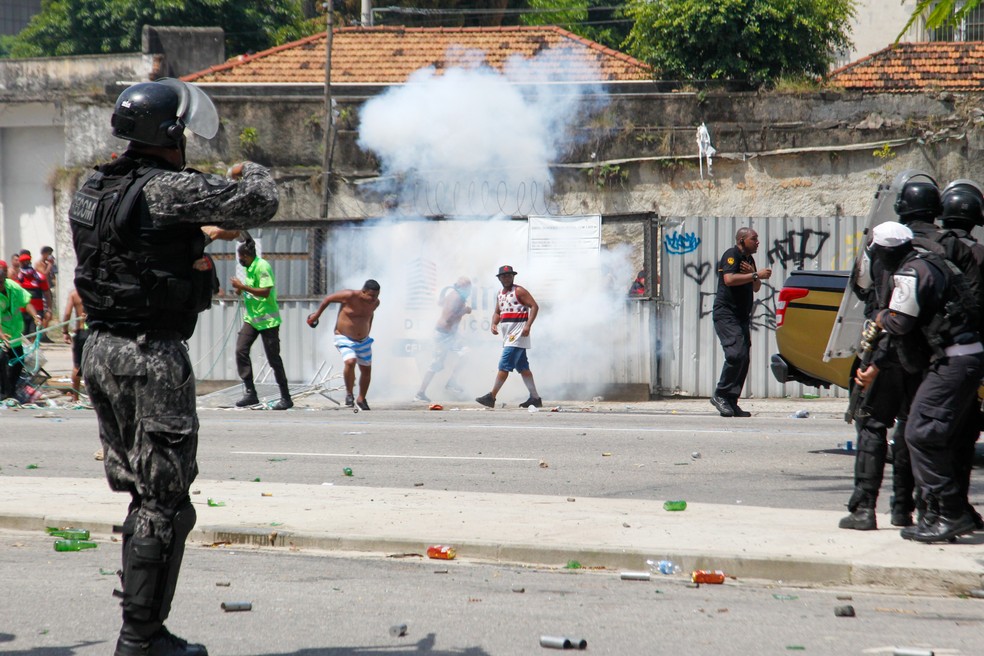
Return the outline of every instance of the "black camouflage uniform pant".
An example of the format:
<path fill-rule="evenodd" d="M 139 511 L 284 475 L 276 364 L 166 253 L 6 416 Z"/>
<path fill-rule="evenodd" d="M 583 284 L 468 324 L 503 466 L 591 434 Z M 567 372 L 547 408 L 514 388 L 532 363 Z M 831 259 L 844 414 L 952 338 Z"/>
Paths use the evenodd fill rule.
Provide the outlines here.
<path fill-rule="evenodd" d="M 905 437 L 910 449 L 915 479 L 927 499 L 939 500 L 947 514 L 965 511 L 966 502 L 962 495 L 961 474 L 954 466 L 954 450 L 960 448 L 958 430 L 962 420 L 975 401 L 976 393 L 984 366 L 984 354 L 974 354 L 951 357 L 943 357 L 931 364 L 927 374 L 920 385 L 912 404 Z"/>
<path fill-rule="evenodd" d="M 196 410 L 195 380 L 188 352 L 178 335 L 124 337 L 97 330 L 90 334 L 85 344 L 82 365 L 86 387 L 98 419 L 106 475 L 111 489 L 132 494 L 129 517 L 134 519 L 133 537 L 157 537 L 167 548 L 173 539 L 172 522 L 176 509 L 189 502 L 189 490 L 198 472 L 196 459 L 199 425 Z"/>
<path fill-rule="evenodd" d="M 857 451 L 855 463 L 855 488 L 847 508 L 853 513 L 858 507 L 875 508 L 878 495 L 882 484 L 885 465 L 888 459 L 888 431 L 894 424 L 896 428 L 892 446 L 893 484 L 892 513 L 911 514 L 914 509 L 914 482 L 909 452 L 904 436 L 909 408 L 921 379 L 918 375 L 907 374 L 898 362 L 890 362 L 879 370 L 877 377 L 865 399 L 862 409 L 867 416 L 856 420 L 857 436 Z"/>

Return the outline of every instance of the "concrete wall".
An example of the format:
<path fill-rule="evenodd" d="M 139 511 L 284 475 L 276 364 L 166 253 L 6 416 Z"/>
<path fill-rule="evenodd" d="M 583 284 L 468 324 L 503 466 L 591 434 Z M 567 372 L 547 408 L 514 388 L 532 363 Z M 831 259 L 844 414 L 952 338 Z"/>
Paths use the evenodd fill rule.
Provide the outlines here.
<path fill-rule="evenodd" d="M 120 54 L 116 55 L 88 55 L 65 57 L 10 59 L 0 60 L 0 104 L 19 102 L 34 98 L 57 102 L 68 96 L 99 93 L 105 85 L 121 80 L 146 80 L 160 58 L 160 55 L 140 54 Z"/>
<path fill-rule="evenodd" d="M 984 144 L 975 97 L 950 94 L 867 95 L 855 93 L 770 94 L 707 92 L 660 93 L 650 84 L 613 87 L 601 112 L 584 116 L 561 160 L 553 164 L 554 187 L 518 204 L 513 196 L 483 198 L 487 212 L 518 216 L 537 213 L 535 207 L 549 207 L 557 215 L 652 216 L 680 224 L 697 219 L 717 247 L 723 239 L 713 225 L 726 220 L 725 236 L 735 225 L 753 222 L 781 240 L 787 218 L 807 229 L 835 232 L 841 218 L 866 216 L 876 185 L 908 167 L 926 169 L 943 182 L 962 177 L 984 179 Z M 317 86 L 272 85 L 225 88 L 209 87 L 223 120 L 217 138 L 209 142 L 190 140 L 189 158 L 198 168 L 217 171 L 248 157 L 272 166 L 280 184 L 282 201 L 276 223 L 297 227 L 320 224 L 322 142 L 324 134 L 322 89 Z M 441 190 L 422 187 L 411 198 L 395 199 L 367 193 L 367 183 L 380 175 L 375 157 L 357 148 L 359 106 L 379 88 L 337 88 L 341 113 L 328 220 L 348 222 L 385 215 L 453 215 L 461 208 Z M 109 135 L 108 125 L 112 104 L 122 85 L 107 83 L 83 93 L 49 90 L 48 102 L 64 120 L 64 165 L 51 179 L 58 252 L 64 273 L 75 265 L 64 225 L 67 202 L 88 167 L 126 146 Z M 651 390 L 669 389 L 687 394 L 705 394 L 709 379 L 702 372 L 716 369 L 719 348 L 710 331 L 690 330 L 694 316 L 677 317 L 688 335 L 700 335 L 700 345 L 687 345 L 688 353 L 700 359 L 692 370 L 673 364 L 666 380 L 659 380 L 659 367 L 612 366 L 614 382 L 639 385 L 639 376 L 648 375 Z M 645 309 L 627 341 L 653 343 L 659 334 L 662 348 L 681 355 L 683 343 L 666 344 L 676 338 L 660 329 L 661 303 L 683 302 L 668 297 L 638 306 Z M 667 254 L 663 245 L 644 251 L 644 230 L 619 230 L 606 223 L 610 248 L 622 243 L 632 252 L 633 266 L 649 257 L 651 267 Z M 717 152 L 711 173 L 697 157 L 696 127 L 705 122 Z M 4 118 L 32 113 L 9 94 L 0 103 L 0 127 Z M 759 372 L 753 389 L 757 395 L 783 394 Z M 600 184 L 596 172 L 601 164 L 617 169 L 624 176 Z M 775 341 L 764 333 L 755 346 L 763 356 Z M 239 137 L 247 127 L 256 131 L 256 144 L 244 144 Z"/>
<path fill-rule="evenodd" d="M 225 61 L 224 32 L 220 27 L 166 27 L 145 25 L 142 30 L 142 52 L 153 55 L 164 55 L 161 66 L 158 72 L 160 77 L 178 77 L 202 70 Z"/>
<path fill-rule="evenodd" d="M 977 127 L 972 98 L 950 94 L 865 95 L 858 93 L 813 93 L 800 95 L 701 93 L 648 93 L 643 85 L 608 96 L 608 108 L 578 126 L 577 140 L 554 169 L 556 179 L 550 202 L 570 213 L 617 213 L 655 211 L 667 215 L 742 216 L 822 215 L 864 215 L 876 181 L 909 164 L 925 167 L 943 180 L 984 177 L 980 131 Z M 294 221 L 316 220 L 320 209 L 319 173 L 324 124 L 321 97 L 297 87 L 228 89 L 214 98 L 223 118 L 219 136 L 197 152 L 209 162 L 228 162 L 248 156 L 274 167 L 289 191 L 279 219 Z M 348 117 L 340 125 L 334 163 L 337 176 L 329 218 L 348 219 L 382 214 L 382 200 L 360 192 L 360 183 L 378 175 L 376 160 L 356 147 L 360 98 L 341 96 L 338 102 Z M 718 153 L 713 162 L 713 176 L 699 174 L 695 127 L 705 122 Z M 627 172 L 627 178 L 619 184 L 600 186 L 589 181 L 588 170 L 606 162 Z M 438 214 L 423 192 L 414 207 L 399 206 L 405 214 Z M 257 136 L 255 147 L 246 151 L 238 139 L 244 128 L 253 128 Z M 444 213 L 455 213 L 444 203 Z"/>

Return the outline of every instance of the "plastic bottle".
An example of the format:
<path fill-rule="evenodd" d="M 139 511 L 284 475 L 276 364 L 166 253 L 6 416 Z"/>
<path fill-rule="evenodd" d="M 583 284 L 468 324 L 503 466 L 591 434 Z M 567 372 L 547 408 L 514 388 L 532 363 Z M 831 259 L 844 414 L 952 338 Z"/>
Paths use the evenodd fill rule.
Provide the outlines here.
<path fill-rule="evenodd" d="M 679 574 L 682 572 L 681 566 L 669 560 L 661 560 L 657 561 L 649 558 L 646 562 L 652 572 L 666 575 Z"/>
<path fill-rule="evenodd" d="M 685 510 L 687 506 L 687 502 L 684 500 L 672 500 L 668 501 L 665 501 L 663 505 L 664 510 L 669 511 L 681 511 Z"/>
<path fill-rule="evenodd" d="M 450 560 L 455 558 L 456 554 L 454 547 L 443 545 L 433 545 L 428 547 L 427 552 L 428 557 L 434 559 L 443 559 Z"/>
<path fill-rule="evenodd" d="M 97 543 L 80 540 L 70 539 L 68 540 L 58 540 L 54 542 L 54 550 L 59 552 L 74 551 L 80 551 L 86 549 L 92 549 L 97 548 Z"/>
<path fill-rule="evenodd" d="M 61 529 L 53 527 L 46 527 L 46 530 L 49 535 L 69 540 L 88 540 L 90 537 L 90 531 L 83 529 Z"/>
<path fill-rule="evenodd" d="M 725 579 L 725 574 L 719 570 L 695 570 L 692 574 L 692 582 L 696 583 L 715 584 L 723 584 Z"/>

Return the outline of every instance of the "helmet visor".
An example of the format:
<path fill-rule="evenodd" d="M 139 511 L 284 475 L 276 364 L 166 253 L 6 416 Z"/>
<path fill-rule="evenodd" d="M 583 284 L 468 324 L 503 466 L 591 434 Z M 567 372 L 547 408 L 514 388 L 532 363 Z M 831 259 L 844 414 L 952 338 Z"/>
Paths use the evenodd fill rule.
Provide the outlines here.
<path fill-rule="evenodd" d="M 927 182 L 938 187 L 936 180 L 929 174 L 923 171 L 915 169 L 906 169 L 897 175 L 891 184 L 891 188 L 896 194 L 900 193 L 907 183 L 912 182 Z"/>
<path fill-rule="evenodd" d="M 173 78 L 162 78 L 155 81 L 176 90 L 180 99 L 177 115 L 188 129 L 195 134 L 206 139 L 211 139 L 217 134 L 219 126 L 219 117 L 212 101 L 199 87 Z"/>

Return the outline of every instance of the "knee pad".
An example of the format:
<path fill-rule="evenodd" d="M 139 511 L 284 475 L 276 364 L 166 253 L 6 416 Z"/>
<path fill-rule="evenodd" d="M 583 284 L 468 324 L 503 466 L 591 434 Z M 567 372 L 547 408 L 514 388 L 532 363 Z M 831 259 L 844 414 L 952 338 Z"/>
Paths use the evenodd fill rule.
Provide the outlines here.
<path fill-rule="evenodd" d="M 197 514 L 195 509 L 188 498 L 177 508 L 172 520 L 172 527 L 175 544 L 183 544 L 194 527 L 197 521 Z"/>
<path fill-rule="evenodd" d="M 887 452 L 887 443 L 882 439 L 870 436 L 865 436 L 859 439 L 855 470 L 856 475 L 859 480 L 872 481 L 879 487 L 883 476 Z"/>

